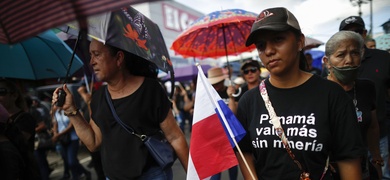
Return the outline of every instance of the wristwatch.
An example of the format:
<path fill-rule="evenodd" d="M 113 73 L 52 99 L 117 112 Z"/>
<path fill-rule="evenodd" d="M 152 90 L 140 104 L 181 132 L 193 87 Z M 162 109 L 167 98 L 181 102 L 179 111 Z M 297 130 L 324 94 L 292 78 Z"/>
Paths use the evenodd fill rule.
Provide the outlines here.
<path fill-rule="evenodd" d="M 75 116 L 78 112 L 80 110 L 76 109 L 70 112 L 68 112 L 64 111 L 64 115 L 69 117 L 70 116 Z"/>
<path fill-rule="evenodd" d="M 371 162 L 374 164 L 381 166 L 384 166 L 384 161 L 381 159 L 377 160 L 373 159 Z"/>

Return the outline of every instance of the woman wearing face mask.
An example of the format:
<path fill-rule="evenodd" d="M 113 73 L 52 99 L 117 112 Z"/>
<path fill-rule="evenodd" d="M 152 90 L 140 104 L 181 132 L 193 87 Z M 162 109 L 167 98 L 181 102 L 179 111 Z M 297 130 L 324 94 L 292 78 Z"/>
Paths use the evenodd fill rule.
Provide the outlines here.
<path fill-rule="evenodd" d="M 375 96 L 375 88 L 374 83 L 367 79 L 357 79 L 357 73 L 360 65 L 364 50 L 364 40 L 360 35 L 352 31 L 340 31 L 331 37 L 326 44 L 323 60 L 330 73 L 327 77 L 327 79 L 338 83 L 347 93 L 353 100 L 356 110 L 357 118 L 363 140 L 371 155 L 373 160 L 372 163 L 376 170 L 369 171 L 369 162 L 367 157 L 367 153 L 363 156 L 361 164 L 362 168 L 362 175 L 363 179 L 376 179 L 372 176 L 380 177 L 377 179 L 381 179 L 381 165 L 383 165 L 383 161 L 379 151 L 379 125 L 376 117 Z"/>

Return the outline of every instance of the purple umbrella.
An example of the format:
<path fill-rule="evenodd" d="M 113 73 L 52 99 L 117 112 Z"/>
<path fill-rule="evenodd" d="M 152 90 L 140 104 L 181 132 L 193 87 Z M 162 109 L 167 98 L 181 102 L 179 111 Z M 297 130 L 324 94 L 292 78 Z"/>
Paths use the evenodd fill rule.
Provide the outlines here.
<path fill-rule="evenodd" d="M 174 68 L 175 75 L 174 78 L 175 81 L 179 81 L 180 82 L 185 81 L 189 81 L 196 77 L 198 73 L 198 68 L 194 65 L 190 65 L 192 66 L 187 66 L 176 68 Z M 202 68 L 204 72 L 208 72 L 206 71 L 212 67 L 213 66 L 207 65 L 201 65 L 201 69 Z M 171 77 L 168 75 L 164 77 L 163 80 L 167 80 Z"/>

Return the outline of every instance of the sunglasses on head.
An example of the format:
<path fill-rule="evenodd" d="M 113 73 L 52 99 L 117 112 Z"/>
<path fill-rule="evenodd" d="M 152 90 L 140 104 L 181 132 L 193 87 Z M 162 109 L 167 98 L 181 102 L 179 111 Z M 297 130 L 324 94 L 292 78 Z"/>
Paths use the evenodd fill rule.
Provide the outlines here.
<path fill-rule="evenodd" d="M 5 88 L 0 88 L 0 96 L 4 96 L 8 94 L 8 93 L 12 93 Z"/>
<path fill-rule="evenodd" d="M 252 68 L 248 68 L 244 70 L 243 71 L 244 74 L 249 74 L 249 72 L 255 73 L 255 71 L 256 73 L 258 69 L 255 67 L 250 67 Z"/>

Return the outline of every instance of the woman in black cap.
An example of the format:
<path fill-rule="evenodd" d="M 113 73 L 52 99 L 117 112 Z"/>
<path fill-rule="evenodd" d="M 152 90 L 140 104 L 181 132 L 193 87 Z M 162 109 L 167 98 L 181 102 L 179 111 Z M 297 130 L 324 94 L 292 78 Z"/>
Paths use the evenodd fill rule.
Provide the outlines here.
<path fill-rule="evenodd" d="M 351 100 L 340 86 L 335 83 L 303 71 L 306 66 L 303 51 L 305 39 L 297 20 L 291 12 L 284 8 L 271 8 L 262 11 L 253 24 L 251 33 L 247 40 L 246 45 L 255 44 L 262 62 L 269 72 L 270 77 L 261 82 L 259 87 L 251 89 L 243 95 L 239 102 L 237 113 L 237 117 L 249 133 L 239 143 L 254 178 L 261 179 L 332 179 L 330 173 L 325 173 L 329 159 L 336 162 L 340 168 L 341 179 L 361 179 L 360 158 L 364 151 L 363 145 L 358 126 L 355 109 Z M 252 175 L 239 155 L 240 168 L 245 179 L 250 179 Z"/>

